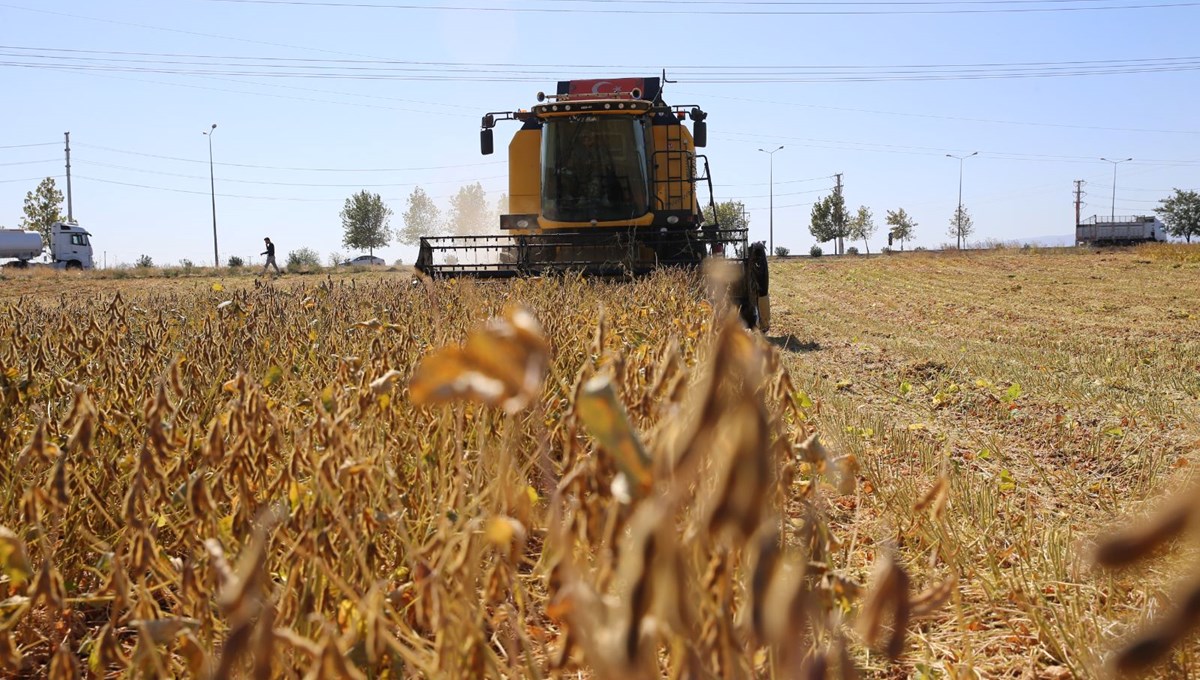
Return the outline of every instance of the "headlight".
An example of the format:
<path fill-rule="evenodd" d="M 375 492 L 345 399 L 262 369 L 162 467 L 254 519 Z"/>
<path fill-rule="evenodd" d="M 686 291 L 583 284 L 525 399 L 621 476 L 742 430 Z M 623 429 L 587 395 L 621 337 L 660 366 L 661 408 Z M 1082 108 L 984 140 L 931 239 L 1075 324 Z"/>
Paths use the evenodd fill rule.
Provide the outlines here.
<path fill-rule="evenodd" d="M 667 223 L 673 225 L 679 223 L 679 217 L 675 215 L 671 215 L 666 218 Z"/>
<path fill-rule="evenodd" d="M 526 219 L 521 219 L 516 222 L 518 228 L 524 229 L 529 227 L 529 221 Z"/>

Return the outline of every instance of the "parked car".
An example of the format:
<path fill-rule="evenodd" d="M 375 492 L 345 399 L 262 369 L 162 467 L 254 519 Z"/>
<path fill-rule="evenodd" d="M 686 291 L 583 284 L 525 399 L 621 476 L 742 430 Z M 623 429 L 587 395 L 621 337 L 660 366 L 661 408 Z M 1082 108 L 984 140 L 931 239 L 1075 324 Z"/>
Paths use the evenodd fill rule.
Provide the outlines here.
<path fill-rule="evenodd" d="M 379 266 L 387 264 L 383 258 L 367 255 L 361 255 L 359 256 L 341 263 L 344 266 Z"/>

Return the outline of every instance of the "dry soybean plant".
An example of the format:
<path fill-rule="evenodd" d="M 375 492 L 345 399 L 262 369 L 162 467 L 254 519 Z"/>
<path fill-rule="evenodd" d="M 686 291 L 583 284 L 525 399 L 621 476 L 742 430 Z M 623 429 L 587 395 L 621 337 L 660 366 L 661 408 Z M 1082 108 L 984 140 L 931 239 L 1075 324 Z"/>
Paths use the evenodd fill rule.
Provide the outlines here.
<path fill-rule="evenodd" d="M 554 677 L 854 677 L 864 655 L 901 659 L 907 628 L 954 596 L 953 577 L 918 593 L 912 577 L 880 540 L 875 578 L 860 584 L 839 569 L 848 540 L 825 516 L 828 500 L 855 491 L 858 461 L 822 446 L 811 404 L 802 403 L 774 349 L 703 294 L 698 277 L 675 272 L 624 283 L 558 278 L 493 284 L 396 280 L 224 288 L 12 302 L 0 340 L 0 670 L 7 675 L 70 677 Z M 933 519 L 945 502 L 945 485 L 922 500 Z"/>

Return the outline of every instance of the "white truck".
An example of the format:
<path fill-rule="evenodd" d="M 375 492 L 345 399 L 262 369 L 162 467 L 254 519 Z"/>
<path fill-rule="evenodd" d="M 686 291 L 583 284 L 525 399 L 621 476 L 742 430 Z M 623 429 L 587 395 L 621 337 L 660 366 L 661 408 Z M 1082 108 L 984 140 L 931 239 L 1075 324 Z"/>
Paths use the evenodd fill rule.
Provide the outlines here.
<path fill-rule="evenodd" d="M 1155 216 L 1110 217 L 1094 216 L 1076 226 L 1076 245 L 1118 245 L 1152 241 L 1168 241 L 1168 235 L 1162 222 Z"/>
<path fill-rule="evenodd" d="M 5 266 L 25 267 L 29 265 L 31 260 L 46 255 L 49 260 L 49 266 L 68 269 L 90 269 L 94 267 L 93 252 L 89 232 L 73 223 L 55 222 L 51 228 L 50 247 L 44 250 L 41 233 L 15 229 L 0 229 L 0 259 L 14 260 Z"/>

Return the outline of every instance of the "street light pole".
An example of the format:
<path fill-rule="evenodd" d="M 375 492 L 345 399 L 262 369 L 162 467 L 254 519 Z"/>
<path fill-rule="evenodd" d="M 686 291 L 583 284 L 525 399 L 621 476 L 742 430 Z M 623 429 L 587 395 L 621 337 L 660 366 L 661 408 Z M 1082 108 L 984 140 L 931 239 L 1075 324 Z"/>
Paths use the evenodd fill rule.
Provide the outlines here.
<path fill-rule="evenodd" d="M 217 126 L 214 122 L 209 130 L 202 133 L 208 137 L 210 168 L 210 187 L 212 207 L 213 244 L 214 250 L 214 266 L 219 268 L 220 266 L 218 251 L 216 211 L 215 196 L 215 177 L 213 167 L 212 136 Z"/>
<path fill-rule="evenodd" d="M 1100 159 L 1113 164 L 1113 181 L 1112 200 L 1110 217 L 1110 221 L 1115 222 L 1115 199 L 1116 189 L 1117 165 L 1123 162 L 1132 161 L 1132 157 L 1119 160 L 1112 160 L 1105 158 Z"/>
<path fill-rule="evenodd" d="M 769 167 L 770 165 L 770 173 L 769 177 L 770 187 L 769 194 L 770 198 L 769 217 L 769 255 L 774 255 L 775 252 L 773 244 L 773 156 L 777 151 L 781 150 L 785 147 L 782 145 L 771 151 L 760 148 L 757 150 L 768 154 L 770 158 Z"/>
<path fill-rule="evenodd" d="M 963 247 L 962 230 L 962 192 L 963 170 L 963 163 L 965 159 L 977 155 L 979 151 L 963 156 L 957 156 L 950 154 L 946 154 L 947 157 L 958 159 L 960 162 L 960 167 L 958 191 L 958 201 L 956 215 L 956 242 L 960 251 Z"/>

